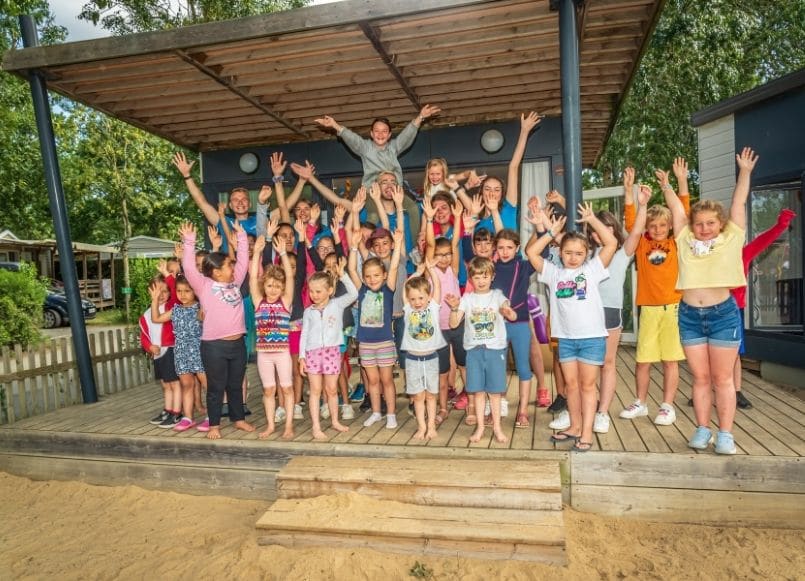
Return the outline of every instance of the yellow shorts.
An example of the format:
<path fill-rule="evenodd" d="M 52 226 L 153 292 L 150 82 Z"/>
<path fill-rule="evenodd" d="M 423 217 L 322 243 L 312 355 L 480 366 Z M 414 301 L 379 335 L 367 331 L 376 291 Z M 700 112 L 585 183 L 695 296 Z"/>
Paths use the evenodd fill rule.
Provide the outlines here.
<path fill-rule="evenodd" d="M 656 306 L 640 306 L 639 327 L 637 342 L 636 362 L 641 363 L 650 363 L 662 361 L 677 361 L 686 359 L 681 345 L 678 320 L 678 304 Z"/>

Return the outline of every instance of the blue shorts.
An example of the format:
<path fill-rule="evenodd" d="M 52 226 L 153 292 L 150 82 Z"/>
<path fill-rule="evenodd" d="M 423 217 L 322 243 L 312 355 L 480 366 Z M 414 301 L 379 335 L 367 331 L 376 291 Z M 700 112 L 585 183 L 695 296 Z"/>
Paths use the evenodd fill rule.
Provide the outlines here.
<path fill-rule="evenodd" d="M 502 394 L 506 392 L 507 388 L 506 363 L 507 349 L 488 349 L 480 345 L 467 351 L 466 380 L 466 390 L 469 394 L 482 392 L 489 393 Z"/>
<path fill-rule="evenodd" d="M 738 348 L 742 339 L 742 327 L 740 313 L 734 298 L 730 296 L 726 301 L 709 307 L 693 307 L 681 301 L 679 308 L 679 316 L 680 338 L 683 346 L 692 346 L 708 344 L 715 347 Z"/>
<path fill-rule="evenodd" d="M 739 309 L 740 321 L 740 336 L 741 340 L 739 348 L 739 355 L 745 355 L 745 309 Z"/>
<path fill-rule="evenodd" d="M 606 337 L 597 337 L 593 338 L 576 339 L 568 338 L 558 338 L 558 354 L 560 363 L 566 363 L 574 361 L 578 361 L 586 364 L 600 366 L 604 364 L 606 349 Z"/>
<path fill-rule="evenodd" d="M 512 348 L 513 352 L 515 365 L 518 375 L 519 381 L 529 381 L 533 376 L 530 363 L 530 351 L 532 336 L 531 327 L 527 321 L 521 322 L 507 322 L 505 323 L 508 341 Z"/>

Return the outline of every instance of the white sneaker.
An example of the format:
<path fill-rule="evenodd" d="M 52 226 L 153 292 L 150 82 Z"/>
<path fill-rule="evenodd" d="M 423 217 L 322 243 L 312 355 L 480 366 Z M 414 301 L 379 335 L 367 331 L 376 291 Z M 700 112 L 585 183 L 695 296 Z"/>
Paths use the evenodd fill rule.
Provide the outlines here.
<path fill-rule="evenodd" d="M 633 419 L 639 417 L 648 416 L 648 409 L 646 404 L 644 404 L 639 400 L 635 400 L 632 404 L 620 412 L 619 417 L 625 419 Z"/>
<path fill-rule="evenodd" d="M 664 426 L 671 425 L 675 422 L 676 418 L 675 410 L 673 406 L 665 403 L 662 403 L 660 407 L 657 415 L 654 421 L 655 424 Z"/>
<path fill-rule="evenodd" d="M 508 416 L 508 401 L 504 398 L 502 398 L 501 401 L 500 406 L 500 410 L 501 418 L 504 418 Z"/>
<path fill-rule="evenodd" d="M 286 416 L 286 412 L 284 408 L 282 407 L 277 407 L 274 416 L 275 422 L 281 422 L 285 420 Z"/>
<path fill-rule="evenodd" d="M 320 417 L 325 420 L 330 418 L 330 412 L 327 404 L 323 403 L 320 407 Z"/>
<path fill-rule="evenodd" d="M 382 415 L 379 413 L 373 413 L 364 421 L 363 426 L 365 427 L 369 427 L 371 426 L 382 419 Z"/>
<path fill-rule="evenodd" d="M 299 420 L 304 419 L 302 407 L 300 404 L 295 404 L 293 410 L 293 418 L 297 420 Z"/>
<path fill-rule="evenodd" d="M 341 418 L 345 420 L 350 420 L 354 419 L 355 415 L 354 416 L 354 411 L 351 405 L 347 404 L 341 404 Z"/>
<path fill-rule="evenodd" d="M 386 428 L 389 429 L 396 429 L 398 425 L 397 423 L 396 416 L 395 414 L 387 414 L 386 419 Z"/>
<path fill-rule="evenodd" d="M 563 410 L 556 416 L 554 420 L 549 423 L 549 428 L 553 430 L 564 430 L 569 428 L 571 424 L 569 413 L 567 410 Z"/>
<path fill-rule="evenodd" d="M 598 433 L 608 433 L 610 426 L 610 416 L 606 413 L 600 412 L 596 412 L 594 420 L 593 432 Z"/>

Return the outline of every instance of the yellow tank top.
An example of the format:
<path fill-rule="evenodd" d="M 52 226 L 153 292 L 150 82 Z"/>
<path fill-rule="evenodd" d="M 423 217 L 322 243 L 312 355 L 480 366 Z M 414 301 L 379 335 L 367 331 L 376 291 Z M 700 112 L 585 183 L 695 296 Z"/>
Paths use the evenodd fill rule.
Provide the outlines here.
<path fill-rule="evenodd" d="M 729 220 L 723 231 L 714 239 L 705 242 L 696 240 L 687 224 L 676 237 L 679 271 L 676 288 L 682 290 L 705 288 L 734 288 L 747 285 L 743 270 L 742 251 L 745 240 L 745 231 Z"/>

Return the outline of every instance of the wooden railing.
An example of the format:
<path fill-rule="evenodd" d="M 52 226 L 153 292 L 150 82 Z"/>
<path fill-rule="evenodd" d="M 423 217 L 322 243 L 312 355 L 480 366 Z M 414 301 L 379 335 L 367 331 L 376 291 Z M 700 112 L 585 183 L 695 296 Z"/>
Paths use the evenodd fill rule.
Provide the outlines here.
<path fill-rule="evenodd" d="M 5 347 L 0 350 L 0 424 L 10 423 L 82 402 L 81 391 L 72 340 L 68 336 L 44 342 L 25 352 L 19 345 L 12 349 Z M 137 328 L 131 328 L 89 333 L 89 342 L 96 384 L 99 397 L 117 392 L 151 381 L 153 377 L 149 360 L 140 347 Z"/>

